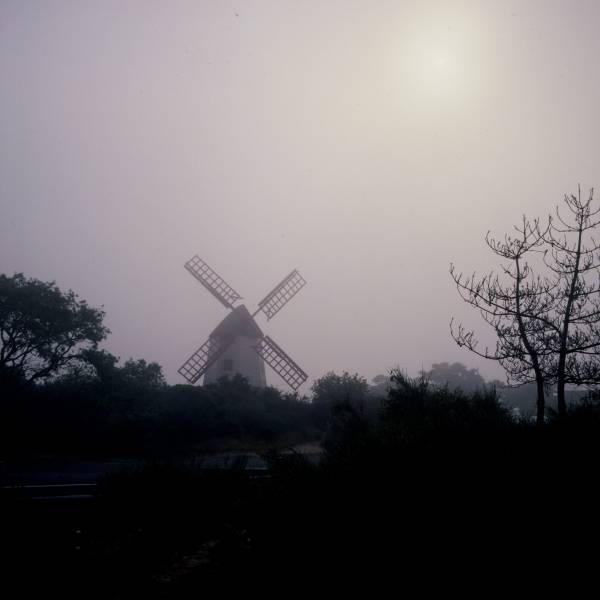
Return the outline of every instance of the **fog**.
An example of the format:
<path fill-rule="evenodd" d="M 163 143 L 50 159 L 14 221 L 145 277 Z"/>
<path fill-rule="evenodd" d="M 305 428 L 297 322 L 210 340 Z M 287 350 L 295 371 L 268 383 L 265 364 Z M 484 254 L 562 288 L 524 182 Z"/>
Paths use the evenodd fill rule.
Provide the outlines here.
<path fill-rule="evenodd" d="M 29 2 L 4 0 L 0 5 L 0 273 L 20 272 L 75 290 L 93 306 L 104 305 L 111 334 L 103 346 L 119 356 L 159 361 L 170 383 L 184 382 L 176 370 L 227 313 L 182 266 L 197 253 L 243 296 L 249 309 L 295 267 L 309 283 L 269 324 L 259 316 L 258 323 L 315 379 L 330 370 L 357 372 L 369 378 L 397 366 L 412 373 L 435 362 L 457 360 L 479 368 L 485 377 L 502 377 L 500 369 L 457 348 L 448 332 L 452 315 L 484 331 L 482 321 L 460 301 L 447 270 L 452 260 L 461 270 L 485 272 L 498 265 L 482 241 L 487 230 L 502 236 L 524 214 L 543 217 L 567 193 L 599 185 L 600 37 L 597 33 L 600 5 L 593 1 L 450 2 L 314 1 Z"/>

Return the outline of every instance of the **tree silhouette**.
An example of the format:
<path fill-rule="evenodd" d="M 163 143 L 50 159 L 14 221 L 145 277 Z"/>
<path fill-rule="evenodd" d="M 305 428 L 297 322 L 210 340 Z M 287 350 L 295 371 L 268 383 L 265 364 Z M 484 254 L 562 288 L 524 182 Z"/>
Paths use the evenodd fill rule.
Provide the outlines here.
<path fill-rule="evenodd" d="M 63 292 L 52 282 L 44 282 L 34 279 L 27 279 L 21 272 L 10 277 L 0 274 L 0 380 L 17 379 L 30 383 L 54 375 L 71 362 L 80 357 L 83 350 L 96 347 L 99 342 L 106 337 L 108 330 L 102 323 L 104 315 L 102 310 L 90 307 L 72 291 Z"/>
<path fill-rule="evenodd" d="M 545 235 L 545 241 L 549 248 L 544 261 L 554 278 L 552 295 L 553 305 L 548 317 L 551 327 L 551 334 L 546 342 L 554 359 L 552 376 L 557 382 L 557 407 L 559 415 L 564 416 L 567 410 L 565 398 L 565 387 L 566 383 L 581 384 L 596 384 L 600 382 L 600 363 L 599 359 L 600 337 L 600 287 L 598 280 L 600 265 L 600 244 L 594 240 L 593 233 L 600 224 L 600 208 L 593 208 L 593 189 L 589 194 L 588 199 L 582 202 L 580 189 L 578 195 L 565 196 L 566 217 L 556 208 L 556 220 L 552 221 Z"/>
<path fill-rule="evenodd" d="M 554 217 L 550 216 L 546 225 L 542 227 L 538 219 L 531 221 L 524 217 L 521 226 L 515 228 L 517 235 L 498 240 L 486 235 L 486 243 L 493 253 L 506 261 L 499 275 L 493 272 L 483 277 L 462 275 L 451 264 L 450 273 L 463 300 L 478 310 L 495 332 L 497 339 L 495 349 L 480 348 L 474 332 L 451 322 L 451 333 L 457 344 L 485 358 L 496 360 L 504 367 L 510 382 L 521 384 L 535 381 L 537 390 L 537 423 L 543 423 L 545 410 L 545 387 L 557 385 L 557 409 L 561 417 L 566 416 L 565 384 L 595 384 L 600 382 L 600 288 L 598 281 L 600 244 L 593 239 L 593 233 L 600 223 L 600 208 L 593 208 L 593 189 L 586 200 L 581 201 L 581 194 L 564 196 L 566 215 L 557 206 Z M 530 262 L 536 254 L 541 257 L 539 268 L 544 270 L 544 276 L 537 274 Z"/>
<path fill-rule="evenodd" d="M 357 374 L 350 375 L 347 371 L 339 375 L 333 372 L 329 372 L 315 381 L 311 388 L 313 405 L 324 406 L 328 410 L 336 404 L 349 404 L 357 407 L 361 407 L 367 399 L 369 387 L 367 382 L 364 378 Z"/>
<path fill-rule="evenodd" d="M 485 381 L 477 369 L 470 369 L 463 364 L 459 362 L 450 363 L 446 362 L 432 364 L 431 370 L 424 373 L 426 379 L 433 383 L 440 385 L 447 385 L 454 389 L 461 389 L 465 392 L 473 392 L 478 390 L 482 390 L 485 386 Z"/>
<path fill-rule="evenodd" d="M 498 361 L 505 370 L 509 381 L 519 384 L 535 382 L 537 391 L 537 420 L 539 424 L 543 423 L 545 410 L 545 386 L 547 382 L 547 358 L 545 337 L 547 329 L 546 314 L 549 308 L 548 301 L 552 301 L 552 283 L 535 275 L 527 260 L 532 253 L 543 251 L 545 230 L 541 230 L 539 220 L 529 221 L 523 216 L 522 226 L 515 226 L 516 236 L 506 235 L 503 240 L 496 240 L 488 233 L 485 238 L 486 243 L 493 253 L 504 260 L 500 275 L 494 271 L 480 278 L 475 274 L 466 276 L 451 265 L 450 272 L 461 298 L 479 311 L 483 318 L 495 332 L 497 340 L 494 348 L 481 348 L 473 330 L 468 330 L 461 324 L 455 327 L 451 321 L 451 333 L 457 344 L 484 358 Z"/>

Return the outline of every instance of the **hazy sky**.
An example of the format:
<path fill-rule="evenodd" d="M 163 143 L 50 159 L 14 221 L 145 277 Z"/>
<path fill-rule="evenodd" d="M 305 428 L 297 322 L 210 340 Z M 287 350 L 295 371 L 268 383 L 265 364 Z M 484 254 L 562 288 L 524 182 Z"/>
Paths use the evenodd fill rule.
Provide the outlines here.
<path fill-rule="evenodd" d="M 111 334 L 104 347 L 120 356 L 160 361 L 170 382 L 183 382 L 175 370 L 201 344 L 226 312 L 182 267 L 197 252 L 243 296 L 249 309 L 287 273 L 297 267 L 309 285 L 270 323 L 259 323 L 314 379 L 329 370 L 358 372 L 369 378 L 397 365 L 413 373 L 438 361 L 459 360 L 479 368 L 486 377 L 501 375 L 497 368 L 457 348 L 448 333 L 452 314 L 483 330 L 479 317 L 461 304 L 447 271 L 451 260 L 468 272 L 497 266 L 481 240 L 488 229 L 501 235 L 525 213 L 544 216 L 568 191 L 600 185 L 600 2 L 594 1 L 283 1 L 0 1 L 0 273 L 21 272 L 75 290 L 92 305 L 104 305 Z"/>

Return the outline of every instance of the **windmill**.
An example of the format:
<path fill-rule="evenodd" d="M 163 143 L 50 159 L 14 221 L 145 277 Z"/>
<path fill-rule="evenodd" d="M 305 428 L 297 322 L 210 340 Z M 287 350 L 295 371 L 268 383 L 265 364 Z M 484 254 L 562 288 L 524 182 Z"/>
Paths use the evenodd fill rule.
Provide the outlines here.
<path fill-rule="evenodd" d="M 268 321 L 275 316 L 300 290 L 307 283 L 295 269 L 258 303 L 258 307 L 252 315 L 243 304 L 235 305 L 242 297 L 230 286 L 204 261 L 196 255 L 183 265 L 220 303 L 231 311 L 217 326 L 206 340 L 177 371 L 190 383 L 195 384 L 203 374 L 205 384 L 215 382 L 221 377 L 238 373 L 247 378 L 250 384 L 263 388 L 266 384 L 264 363 L 266 363 L 295 391 L 309 377 L 283 350 L 272 338 L 263 334 L 254 318 L 260 312 L 266 315 Z"/>

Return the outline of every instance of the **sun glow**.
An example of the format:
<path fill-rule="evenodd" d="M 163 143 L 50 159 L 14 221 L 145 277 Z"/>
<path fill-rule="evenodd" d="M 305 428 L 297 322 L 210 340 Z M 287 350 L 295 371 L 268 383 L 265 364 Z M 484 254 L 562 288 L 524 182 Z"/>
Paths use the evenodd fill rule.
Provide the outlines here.
<path fill-rule="evenodd" d="M 434 60 L 434 64 L 437 69 L 444 69 L 448 63 L 448 61 L 447 57 L 443 56 L 437 56 Z"/>
<path fill-rule="evenodd" d="M 458 47 L 447 43 L 432 43 L 425 39 L 423 41 L 416 43 L 414 49 L 408 56 L 411 75 L 420 85 L 424 89 L 421 91 L 444 92 L 449 93 L 461 86 L 466 75 L 464 71 L 465 59 Z"/>
<path fill-rule="evenodd" d="M 469 25 L 469 21 L 461 22 L 443 19 L 437 22 L 430 18 L 424 18 L 411 25 L 402 41 L 400 49 L 402 58 L 404 81 L 421 100 L 432 99 L 440 100 L 461 97 L 475 85 L 478 76 L 477 61 L 477 45 L 478 34 L 476 29 Z"/>

